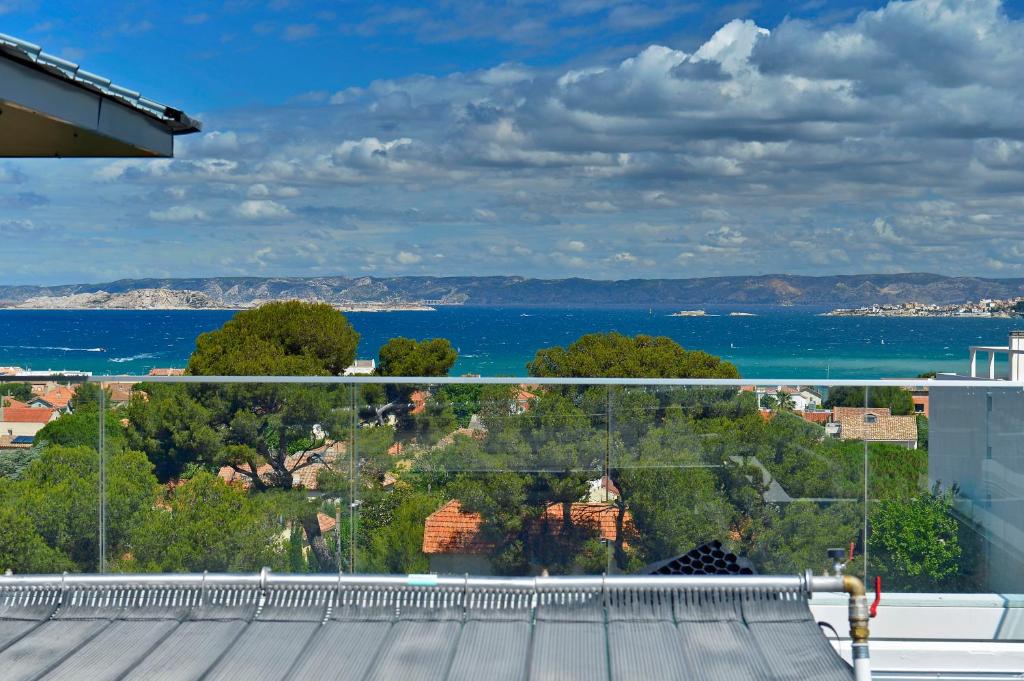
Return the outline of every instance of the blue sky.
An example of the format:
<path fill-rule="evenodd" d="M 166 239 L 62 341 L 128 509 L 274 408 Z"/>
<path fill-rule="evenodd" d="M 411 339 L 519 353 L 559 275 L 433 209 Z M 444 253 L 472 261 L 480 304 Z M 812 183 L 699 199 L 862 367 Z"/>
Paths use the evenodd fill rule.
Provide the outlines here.
<path fill-rule="evenodd" d="M 0 162 L 1 283 L 63 283 L 143 276 L 481 274 L 600 278 L 677 277 L 777 272 L 812 274 L 907 271 L 1024 277 L 1024 78 L 1024 28 L 1017 5 L 989 1 L 676 3 L 633 0 L 388 3 L 333 2 L 114 3 L 0 0 L 0 32 L 16 35 L 204 120 L 204 134 L 181 139 L 174 161 L 37 160 Z"/>

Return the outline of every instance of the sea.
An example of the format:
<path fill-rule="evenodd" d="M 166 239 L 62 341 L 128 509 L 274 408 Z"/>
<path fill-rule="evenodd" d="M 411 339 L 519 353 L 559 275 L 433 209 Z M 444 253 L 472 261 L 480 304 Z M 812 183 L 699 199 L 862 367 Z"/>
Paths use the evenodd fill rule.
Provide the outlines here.
<path fill-rule="evenodd" d="M 761 306 L 705 306 L 705 316 L 672 316 L 672 308 L 539 308 L 451 306 L 430 311 L 363 312 L 346 315 L 360 335 L 357 357 L 375 357 L 380 346 L 392 337 L 448 338 L 460 353 L 452 375 L 526 376 L 526 364 L 539 348 L 568 344 L 585 333 L 616 331 L 626 334 L 665 335 L 689 349 L 701 349 L 733 362 L 744 377 L 788 379 L 857 378 L 864 379 L 914 377 L 926 371 L 967 373 L 969 345 L 1006 345 L 1009 331 L 1024 327 L 1024 320 L 991 318 L 905 318 L 821 316 L 822 308 Z M 218 328 L 235 313 L 228 311 L 72 311 L 0 310 L 0 366 L 17 366 L 33 370 L 78 370 L 100 375 L 146 374 L 153 367 L 184 367 L 199 334 Z M 753 316 L 731 316 L 738 311 Z"/>

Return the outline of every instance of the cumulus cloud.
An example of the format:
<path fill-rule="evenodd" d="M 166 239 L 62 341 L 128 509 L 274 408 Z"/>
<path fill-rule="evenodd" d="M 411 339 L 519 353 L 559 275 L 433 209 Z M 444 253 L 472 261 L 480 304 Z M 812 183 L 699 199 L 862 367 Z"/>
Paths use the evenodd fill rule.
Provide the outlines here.
<path fill-rule="evenodd" d="M 615 276 L 625 263 L 651 264 L 652 275 L 720 274 L 787 269 L 809 273 L 896 267 L 983 274 L 991 259 L 1024 276 L 1024 262 L 1004 257 L 1006 243 L 1024 230 L 1024 120 L 1019 111 L 1024 95 L 1024 22 L 1008 15 L 996 0 L 910 0 L 831 22 L 790 19 L 766 27 L 742 17 L 717 26 L 693 45 L 641 44 L 627 53 L 580 54 L 564 65 L 540 58 L 541 67 L 511 62 L 487 69 L 376 80 L 303 103 L 260 111 L 220 112 L 207 135 L 185 143 L 183 157 L 173 160 L 119 160 L 94 167 L 95 186 L 108 193 L 138 186 L 155 221 L 188 198 L 189 205 L 207 214 L 232 217 L 247 227 L 280 224 L 357 232 L 369 267 L 409 266 L 437 260 L 393 245 L 430 242 L 430 252 L 444 255 L 446 271 L 558 275 L 567 266 L 592 276 Z M 387 30 L 445 39 L 550 40 L 559 22 L 523 26 L 505 5 L 489 15 L 453 4 L 438 12 L 382 7 L 343 29 L 364 36 Z M 549 16 L 570 16 L 570 5 L 604 31 L 629 30 L 667 20 L 675 6 L 664 3 L 555 3 Z M 162 191 L 169 184 L 183 191 L 177 198 Z"/>
<path fill-rule="evenodd" d="M 238 216 L 247 219 L 255 220 L 276 219 L 289 217 L 291 213 L 288 208 L 281 204 L 271 200 L 245 200 L 236 207 L 235 211 Z"/>
<path fill-rule="evenodd" d="M 177 205 L 161 210 L 151 210 L 148 214 L 151 219 L 163 222 L 186 222 L 207 220 L 206 212 L 194 206 L 184 205 Z"/>

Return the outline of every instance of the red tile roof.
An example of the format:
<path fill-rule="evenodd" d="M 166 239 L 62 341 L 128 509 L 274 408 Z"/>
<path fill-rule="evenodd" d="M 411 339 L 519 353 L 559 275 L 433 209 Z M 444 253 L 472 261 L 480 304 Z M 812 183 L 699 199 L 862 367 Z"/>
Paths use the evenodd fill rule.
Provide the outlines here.
<path fill-rule="evenodd" d="M 9 396 L 3 396 L 2 401 L 3 402 L 2 406 L 6 407 L 29 408 L 29 405 L 26 403 Z"/>
<path fill-rule="evenodd" d="M 147 375 L 154 376 L 179 376 L 184 375 L 184 369 L 180 368 L 152 368 Z"/>
<path fill-rule="evenodd" d="M 54 413 L 53 409 L 44 408 L 22 407 L 7 407 L 2 409 L 2 421 L 16 423 L 38 423 L 47 424 L 52 418 Z"/>
<path fill-rule="evenodd" d="M 423 554 L 486 554 L 494 550 L 494 544 L 486 541 L 479 535 L 483 520 L 479 513 L 463 512 L 459 500 L 451 500 L 426 519 L 424 526 Z M 578 526 L 591 526 L 599 532 L 602 539 L 615 540 L 618 508 L 610 504 L 577 502 L 571 505 L 570 513 L 573 523 Z M 553 503 L 548 506 L 543 515 L 543 519 L 560 524 L 564 518 L 562 504 Z M 627 510 L 623 522 L 628 534 L 634 530 L 631 516 Z"/>
<path fill-rule="evenodd" d="M 317 518 L 321 533 L 325 534 L 334 530 L 337 524 L 335 518 L 321 512 L 317 512 Z"/>
<path fill-rule="evenodd" d="M 417 414 L 424 412 L 426 408 L 426 402 L 430 395 L 428 392 L 421 390 L 416 390 L 410 396 L 410 400 L 413 406 L 413 407 L 410 413 Z"/>
<path fill-rule="evenodd" d="M 809 411 L 794 410 L 793 413 L 808 421 L 822 425 L 826 424 L 832 419 L 832 413 L 829 411 Z"/>
<path fill-rule="evenodd" d="M 56 408 L 61 409 L 65 408 L 74 396 L 74 391 L 66 386 L 59 386 L 54 389 L 44 394 L 42 398 L 51 405 Z"/>

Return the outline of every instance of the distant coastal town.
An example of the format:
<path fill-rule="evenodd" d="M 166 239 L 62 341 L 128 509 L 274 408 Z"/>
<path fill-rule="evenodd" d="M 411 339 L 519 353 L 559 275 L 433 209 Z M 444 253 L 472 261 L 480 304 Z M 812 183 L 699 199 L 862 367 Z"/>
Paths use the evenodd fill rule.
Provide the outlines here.
<path fill-rule="evenodd" d="M 839 308 L 823 314 L 822 316 L 850 316 L 895 317 L 994 318 L 1015 318 L 1024 316 L 1024 297 L 1008 299 L 982 299 L 976 302 L 942 305 L 913 302 L 905 303 L 878 304 L 853 308 Z"/>

